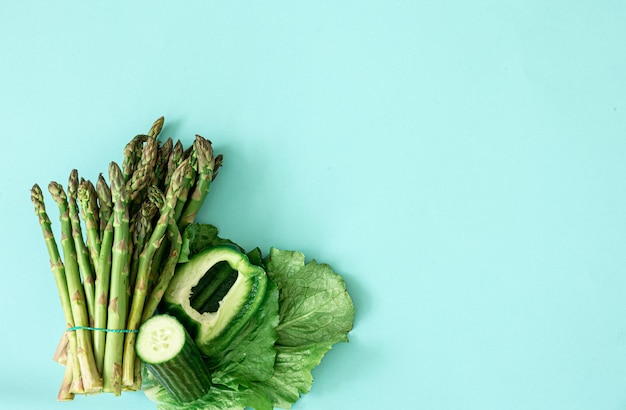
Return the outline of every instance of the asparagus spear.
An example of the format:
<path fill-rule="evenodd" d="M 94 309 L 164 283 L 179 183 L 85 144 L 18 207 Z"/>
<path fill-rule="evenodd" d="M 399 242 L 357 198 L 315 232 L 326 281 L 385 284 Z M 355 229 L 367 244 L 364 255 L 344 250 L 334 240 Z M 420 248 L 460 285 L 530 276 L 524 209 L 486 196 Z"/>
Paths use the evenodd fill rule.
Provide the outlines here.
<path fill-rule="evenodd" d="M 74 367 L 68 364 L 65 367 L 64 375 L 62 381 L 57 397 L 57 401 L 69 401 L 73 400 L 75 395 L 73 389 L 73 385 L 75 381 L 78 382 L 79 380 L 82 385 L 82 380 L 80 380 L 80 374 L 78 374 L 76 379 L 74 376 Z M 77 364 L 77 360 L 74 360 L 73 361 L 74 355 L 72 352 L 67 352 L 67 362 L 75 361 Z"/>
<path fill-rule="evenodd" d="M 109 294 L 112 259 L 113 227 L 113 205 L 110 187 L 101 173 L 99 176 L 96 185 L 96 190 L 99 208 L 101 249 L 98 258 L 98 269 L 95 284 L 95 310 L 94 327 L 102 329 L 107 327 Z M 104 370 L 104 364 L 106 340 L 106 333 L 103 331 L 97 331 L 94 335 L 94 353 L 98 370 L 102 375 Z"/>
<path fill-rule="evenodd" d="M 197 159 L 194 151 L 182 162 L 188 162 L 189 164 L 186 168 L 186 172 L 183 177 L 181 189 L 179 194 L 177 200 L 174 211 L 174 220 L 179 221 L 183 211 L 184 206 L 195 183 L 197 172 L 196 170 L 197 166 Z"/>
<path fill-rule="evenodd" d="M 121 168 L 124 182 L 126 182 L 130 179 L 136 168 L 141 158 L 143 147 L 143 143 L 152 138 L 147 135 L 139 134 L 134 137 L 130 142 L 128 142 L 123 151 L 123 160 Z"/>
<path fill-rule="evenodd" d="M 184 150 L 182 142 L 179 139 L 174 145 L 168 159 L 167 170 L 165 177 L 164 187 L 168 187 L 170 183 L 174 171 L 178 168 L 181 163 L 183 159 L 183 152 Z"/>
<path fill-rule="evenodd" d="M 72 313 L 75 326 L 85 327 L 90 326 L 85 301 L 84 289 L 81 283 L 76 251 L 72 237 L 72 225 L 69 215 L 69 209 L 67 196 L 61 185 L 53 181 L 49 185 L 49 191 L 59 208 L 62 236 L 61 241 L 64 257 L 65 272 Z M 96 393 L 102 389 L 102 379 L 97 370 L 93 353 L 90 331 L 83 329 L 76 329 L 77 347 L 77 356 L 80 367 L 80 373 L 84 388 L 86 393 Z"/>
<path fill-rule="evenodd" d="M 159 134 L 160 134 L 163 127 L 164 121 L 164 116 L 162 116 L 155 120 L 154 122 L 147 134 L 149 136 L 154 138 L 154 139 L 158 138 Z"/>
<path fill-rule="evenodd" d="M 153 315 L 157 308 L 175 272 L 182 245 L 182 236 L 173 217 L 169 219 L 168 226 L 167 237 L 170 243 L 170 252 L 168 258 L 162 267 L 161 273 L 158 277 L 150 293 L 145 305 L 141 323 L 142 323 Z"/>
<path fill-rule="evenodd" d="M 130 284 L 130 288 L 134 290 L 136 276 L 139 268 L 140 255 L 144 248 L 146 242 L 152 233 L 153 227 L 153 219 L 162 206 L 165 199 L 163 193 L 157 188 L 153 186 L 149 190 L 147 197 L 144 201 L 136 217 L 131 230 L 133 235 L 133 254 L 131 262 Z"/>
<path fill-rule="evenodd" d="M 87 247 L 84 242 L 80 220 L 77 199 L 78 183 L 78 172 L 75 168 L 70 174 L 68 184 L 68 193 L 67 191 L 69 216 L 71 227 L 72 235 L 77 256 L 78 267 L 82 277 L 83 291 L 85 296 L 88 318 L 88 326 L 92 326 L 94 321 L 94 272 Z"/>
<path fill-rule="evenodd" d="M 197 159 L 198 177 L 193 191 L 184 207 L 180 217 L 178 227 L 182 231 L 185 227 L 193 222 L 203 203 L 205 198 L 209 191 L 211 181 L 213 180 L 213 173 L 215 166 L 215 160 L 210 142 L 197 134 L 194 143 Z"/>
<path fill-rule="evenodd" d="M 154 121 L 147 134 L 140 134 L 136 136 L 124 147 L 124 160 L 122 163 L 122 173 L 124 177 L 124 181 L 128 181 L 134 172 L 142 155 L 141 152 L 143 143 L 149 140 L 156 141 L 163 128 L 163 125 L 165 121 L 165 117 L 161 116 Z"/>
<path fill-rule="evenodd" d="M 139 327 L 143 313 L 145 301 L 149 286 L 148 282 L 150 270 L 150 265 L 155 252 L 160 248 L 167 229 L 169 220 L 172 218 L 175 206 L 183 186 L 184 177 L 190 167 L 189 162 L 185 161 L 176 171 L 173 176 L 166 195 L 166 199 L 160 213 L 159 218 L 149 239 L 139 257 L 139 265 L 127 327 L 130 330 L 135 330 Z M 124 349 L 123 374 L 123 382 L 124 386 L 132 386 L 135 382 L 135 347 L 136 333 L 127 333 L 125 338 Z"/>
<path fill-rule="evenodd" d="M 157 161 L 155 167 L 154 178 L 151 183 L 156 186 L 162 189 L 164 188 L 165 177 L 167 172 L 168 161 L 173 148 L 173 140 L 169 137 L 159 148 L 157 156 Z"/>
<path fill-rule="evenodd" d="M 103 231 L 101 249 L 98 259 L 98 270 L 95 283 L 95 308 L 94 327 L 100 329 L 107 328 L 108 307 L 110 280 L 112 260 L 113 228 L 114 215 L 111 215 Z M 94 334 L 94 354 L 98 371 L 103 374 L 105 352 L 106 332 L 97 330 Z"/>
<path fill-rule="evenodd" d="M 158 148 L 158 144 L 156 140 L 152 139 L 148 139 L 145 143 L 142 153 L 141 159 L 135 170 L 127 182 L 125 188 L 129 198 L 129 201 L 135 208 L 140 205 L 144 198 L 147 189 L 154 177 L 155 169 L 155 165 L 157 160 Z M 131 208 L 131 214 L 134 214 L 134 209 Z"/>
<path fill-rule="evenodd" d="M 96 186 L 96 191 L 97 195 L 99 212 L 100 228 L 101 240 L 108 222 L 112 213 L 113 206 L 111 197 L 111 193 L 110 188 L 102 174 L 100 174 L 97 181 Z"/>
<path fill-rule="evenodd" d="M 74 319 L 68 289 L 64 265 L 61 258 L 51 226 L 51 222 L 46 211 L 44 200 L 43 193 L 39 185 L 35 184 L 31 190 L 31 199 L 34 205 L 35 212 L 38 217 L 49 256 L 51 269 L 53 273 L 61 303 L 67 328 L 74 328 Z M 77 347 L 76 332 L 67 332 L 68 346 L 68 357 L 66 367 L 71 369 L 70 375 L 74 376 L 68 380 L 75 380 L 66 390 L 64 394 L 61 394 L 67 381 L 64 377 L 64 383 L 59 394 L 59 398 L 71 399 L 70 391 L 80 393 L 83 389 L 82 382 L 78 360 L 76 355 Z"/>
<path fill-rule="evenodd" d="M 112 162 L 109 168 L 112 198 L 114 203 L 113 239 L 109 302 L 107 315 L 107 332 L 105 344 L 105 353 L 103 369 L 104 386 L 103 390 L 117 395 L 121 394 L 121 379 L 124 333 L 112 331 L 125 329 L 128 304 L 129 246 L 130 239 L 129 226 L 128 198 L 125 190 L 124 177 L 120 168 L 116 163 Z"/>
<path fill-rule="evenodd" d="M 99 211 L 97 204 L 97 196 L 95 187 L 91 181 L 86 180 L 79 183 L 77 194 L 81 209 L 81 215 L 86 228 L 87 246 L 96 277 L 98 273 L 98 261 L 101 245 Z"/>

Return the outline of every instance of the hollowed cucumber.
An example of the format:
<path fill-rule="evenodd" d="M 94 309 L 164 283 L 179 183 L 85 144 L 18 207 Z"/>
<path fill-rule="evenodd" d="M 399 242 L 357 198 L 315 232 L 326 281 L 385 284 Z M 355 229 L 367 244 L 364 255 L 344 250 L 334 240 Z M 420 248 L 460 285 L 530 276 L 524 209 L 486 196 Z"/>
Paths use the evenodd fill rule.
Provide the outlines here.
<path fill-rule="evenodd" d="M 267 285 L 267 276 L 262 268 L 251 263 L 245 254 L 226 246 L 217 246 L 195 254 L 189 261 L 179 266 L 163 298 L 162 310 L 177 317 L 189 331 L 199 349 L 204 355 L 211 356 L 223 350 L 244 326 L 259 307 L 264 297 Z"/>

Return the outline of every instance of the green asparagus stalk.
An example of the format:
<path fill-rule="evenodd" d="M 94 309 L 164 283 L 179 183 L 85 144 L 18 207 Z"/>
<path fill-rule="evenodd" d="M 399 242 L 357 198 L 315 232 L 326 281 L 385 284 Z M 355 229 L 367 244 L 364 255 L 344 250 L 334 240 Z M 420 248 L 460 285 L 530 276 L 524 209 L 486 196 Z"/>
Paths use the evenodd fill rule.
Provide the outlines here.
<path fill-rule="evenodd" d="M 127 182 L 133 174 L 142 156 L 143 145 L 147 140 L 152 138 L 147 135 L 139 134 L 134 137 L 130 142 L 128 142 L 123 151 L 123 160 L 121 168 L 124 182 Z"/>
<path fill-rule="evenodd" d="M 142 323 L 153 315 L 161 301 L 168 286 L 175 272 L 182 245 L 182 236 L 173 217 L 169 219 L 168 226 L 167 237 L 170 243 L 170 250 L 169 255 L 165 263 L 163 264 L 161 272 L 153 286 L 145 305 L 141 323 Z"/>
<path fill-rule="evenodd" d="M 100 230 L 101 240 L 108 222 L 112 213 L 113 206 L 111 197 L 111 193 L 110 188 L 102 174 L 100 174 L 96 183 L 96 191 L 97 195 L 99 212 Z"/>
<path fill-rule="evenodd" d="M 175 221 L 179 221 L 183 211 L 183 209 L 191 191 L 194 187 L 197 173 L 197 157 L 194 149 L 188 157 L 182 162 L 188 162 L 187 171 L 183 178 L 183 182 L 179 196 L 175 207 L 174 214 Z"/>
<path fill-rule="evenodd" d="M 81 211 L 81 215 L 86 228 L 87 246 L 96 277 L 98 273 L 98 261 L 101 245 L 99 210 L 97 204 L 97 196 L 95 187 L 91 181 L 85 180 L 79 184 L 77 193 Z"/>
<path fill-rule="evenodd" d="M 108 307 L 110 282 L 112 259 L 113 229 L 113 224 L 114 216 L 111 214 L 102 234 L 102 240 L 100 253 L 98 257 L 98 270 L 95 283 L 95 292 L 96 298 L 94 324 L 94 328 L 103 329 L 107 327 Z M 103 374 L 105 351 L 106 334 L 103 330 L 94 332 L 94 354 L 98 371 Z"/>
<path fill-rule="evenodd" d="M 104 176 L 100 173 L 96 185 L 96 190 L 99 208 L 101 248 L 98 258 L 98 264 L 99 268 L 96 276 L 95 289 L 96 300 L 94 326 L 99 329 L 103 329 L 107 328 L 110 284 L 112 259 L 113 229 L 113 204 L 111 190 L 109 185 L 106 181 Z M 96 331 L 94 335 L 94 354 L 99 372 L 104 376 L 104 365 L 107 334 L 103 331 Z"/>
<path fill-rule="evenodd" d="M 174 145 L 168 159 L 167 170 L 165 177 L 164 187 L 168 187 L 169 186 L 172 176 L 175 171 L 180 165 L 183 160 L 183 156 L 184 148 L 182 143 L 179 139 Z"/>
<path fill-rule="evenodd" d="M 50 220 L 46 211 L 44 200 L 43 193 L 39 185 L 35 184 L 31 190 L 31 199 L 34 205 L 35 212 L 38 217 L 49 256 L 51 269 L 54 277 L 61 303 L 67 328 L 71 328 L 75 325 L 68 289 L 64 265 L 62 261 L 52 229 Z M 72 383 L 66 388 L 64 387 L 69 380 L 64 377 L 63 384 L 59 393 L 59 398 L 65 400 L 73 397 L 70 392 L 80 393 L 84 391 L 83 389 L 79 363 L 76 355 L 77 349 L 77 340 L 75 331 L 67 333 L 68 344 L 67 348 L 68 356 L 66 367 L 71 368 L 66 371 L 71 377 L 68 382 Z"/>
<path fill-rule="evenodd" d="M 136 330 L 140 326 L 143 313 L 146 296 L 149 289 L 149 285 L 148 281 L 152 259 L 156 251 L 160 248 L 167 229 L 169 220 L 173 217 L 173 212 L 184 183 L 184 178 L 190 166 L 186 160 L 176 171 L 173 176 L 166 195 L 166 199 L 162 209 L 161 209 L 159 218 L 149 239 L 139 257 L 139 265 L 127 327 L 130 330 Z M 135 347 L 136 333 L 127 333 L 125 338 L 124 349 L 123 372 L 123 382 L 124 386 L 133 386 L 135 383 Z"/>
<path fill-rule="evenodd" d="M 197 166 L 198 174 L 195 186 L 187 202 L 184 206 L 182 213 L 179 219 L 178 226 L 180 230 L 184 230 L 185 227 L 194 222 L 195 218 L 201 207 L 209 190 L 211 182 L 213 179 L 213 173 L 215 166 L 215 160 L 210 142 L 197 134 L 194 143 L 197 161 Z"/>
<path fill-rule="evenodd" d="M 164 116 L 162 116 L 155 120 L 154 122 L 147 134 L 149 136 L 155 139 L 158 138 L 158 137 L 162 130 L 164 123 Z"/>
<path fill-rule="evenodd" d="M 83 290 L 85 296 L 88 318 L 88 326 L 93 326 L 94 320 L 94 299 L 95 291 L 94 284 L 95 280 L 94 275 L 94 271 L 88 250 L 83 237 L 81 223 L 79 217 L 79 210 L 77 201 L 79 180 L 78 179 L 78 172 L 75 168 L 70 174 L 68 184 L 68 193 L 67 191 L 69 217 L 71 225 L 72 235 L 77 256 L 78 267 L 82 277 Z"/>
<path fill-rule="evenodd" d="M 158 152 L 158 144 L 156 140 L 149 138 L 146 141 L 142 150 L 142 156 L 133 173 L 128 180 L 125 188 L 129 198 L 129 201 L 135 205 L 139 205 L 143 201 L 144 195 L 154 176 Z"/>
<path fill-rule="evenodd" d="M 169 137 L 164 143 L 160 145 L 157 156 L 157 161 L 155 167 L 154 178 L 151 183 L 164 191 L 164 186 L 165 178 L 167 171 L 168 161 L 173 148 L 173 140 Z"/>
<path fill-rule="evenodd" d="M 87 311 L 83 286 L 81 282 L 76 250 L 72 236 L 72 225 L 69 215 L 69 209 L 67 196 L 61 185 L 52 181 L 49 185 L 49 191 L 59 208 L 62 236 L 61 241 L 64 257 L 65 273 L 71 308 L 75 326 L 86 327 L 90 325 Z M 94 357 L 91 336 L 88 330 L 78 328 L 76 332 L 77 345 L 77 356 L 80 367 L 80 371 L 85 393 L 98 393 L 102 388 L 102 379 L 97 370 Z"/>
<path fill-rule="evenodd" d="M 103 390 L 117 395 L 121 394 L 122 386 L 121 381 L 124 334 L 113 330 L 123 330 L 126 324 L 128 297 L 128 277 L 130 269 L 129 262 L 129 245 L 130 241 L 128 199 L 125 189 L 124 177 L 120 168 L 116 163 L 112 162 L 109 168 L 109 174 L 114 210 L 112 257 L 109 300 L 107 322 L 107 331 L 105 346 L 105 355 L 103 369 L 104 386 Z"/>
<path fill-rule="evenodd" d="M 131 262 L 130 285 L 130 289 L 134 289 L 137 274 L 139 266 L 140 255 L 144 248 L 146 242 L 152 233 L 153 227 L 153 219 L 163 204 L 165 198 L 162 192 L 157 188 L 153 186 L 149 190 L 147 197 L 144 201 L 136 217 L 131 229 L 133 237 L 133 254 Z"/>
<path fill-rule="evenodd" d="M 73 400 L 75 395 L 72 389 L 73 383 L 76 379 L 74 377 L 74 367 L 68 364 L 65 367 L 64 375 L 62 381 L 57 397 L 57 401 L 69 401 Z M 67 352 L 67 360 L 72 361 L 73 356 L 74 356 L 72 352 Z"/>

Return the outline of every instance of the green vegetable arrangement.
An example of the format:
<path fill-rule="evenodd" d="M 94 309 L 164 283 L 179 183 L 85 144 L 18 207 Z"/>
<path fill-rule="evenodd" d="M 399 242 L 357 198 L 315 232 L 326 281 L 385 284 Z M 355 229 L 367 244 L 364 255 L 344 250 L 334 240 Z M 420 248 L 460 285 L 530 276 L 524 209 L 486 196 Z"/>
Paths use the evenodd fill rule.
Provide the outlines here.
<path fill-rule="evenodd" d="M 349 341 L 347 336 L 353 325 L 354 308 L 343 279 L 326 264 L 305 261 L 303 253 L 272 248 L 265 256 L 259 248 L 246 251 L 233 241 L 220 237 L 215 226 L 194 221 L 222 164 L 222 155 L 214 155 L 211 142 L 198 135 L 190 147 L 171 139 L 159 140 L 164 121 L 161 116 L 146 134 L 137 135 L 124 147 L 122 163 L 110 162 L 107 179 L 100 173 L 95 184 L 72 170 L 66 188 L 53 180 L 47 188 L 59 211 L 60 240 L 55 237 L 41 188 L 35 183 L 30 194 L 39 220 L 67 326 L 53 358 L 65 368 L 57 400 L 72 400 L 76 394 L 112 393 L 119 396 L 123 391 L 141 390 L 161 409 L 258 409 L 288 408 L 313 386 L 311 372 L 335 343 Z"/>

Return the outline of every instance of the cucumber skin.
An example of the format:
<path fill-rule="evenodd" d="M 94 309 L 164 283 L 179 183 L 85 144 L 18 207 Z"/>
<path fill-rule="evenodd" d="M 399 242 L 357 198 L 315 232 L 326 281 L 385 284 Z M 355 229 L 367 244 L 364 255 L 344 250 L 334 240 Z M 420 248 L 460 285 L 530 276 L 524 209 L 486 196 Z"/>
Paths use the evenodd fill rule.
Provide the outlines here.
<path fill-rule="evenodd" d="M 137 354 L 148 370 L 168 392 L 171 396 L 181 403 L 188 403 L 205 396 L 209 391 L 212 383 L 210 374 L 205 364 L 201 354 L 188 332 L 185 330 L 185 340 L 183 346 L 177 355 L 166 361 L 158 363 L 150 363 L 145 360 L 137 350 Z"/>

